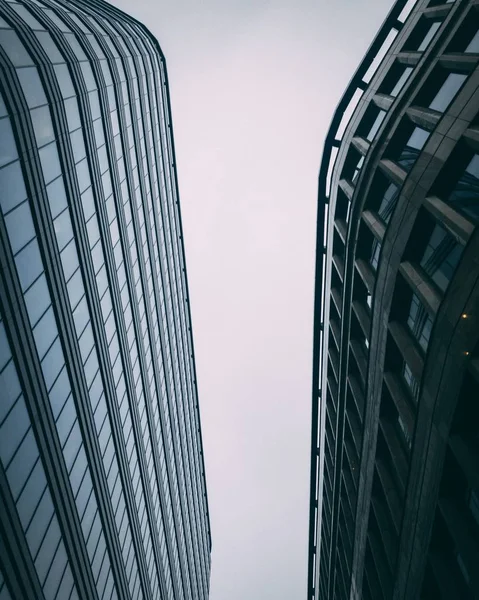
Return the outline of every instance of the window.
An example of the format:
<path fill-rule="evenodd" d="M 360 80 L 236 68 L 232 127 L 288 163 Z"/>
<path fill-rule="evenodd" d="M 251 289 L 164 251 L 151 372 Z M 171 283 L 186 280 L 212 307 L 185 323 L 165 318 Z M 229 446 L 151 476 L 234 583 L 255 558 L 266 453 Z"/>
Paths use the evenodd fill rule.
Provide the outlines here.
<path fill-rule="evenodd" d="M 19 67 L 33 65 L 33 61 L 16 33 L 10 29 L 0 29 L 0 45 L 12 63 L 14 67 Z"/>
<path fill-rule="evenodd" d="M 66 25 L 63 20 L 61 20 L 53 10 L 47 9 L 43 9 L 43 11 L 54 24 L 63 32 L 70 32 L 70 30 Z"/>
<path fill-rule="evenodd" d="M 466 53 L 479 53 L 479 30 L 478 30 L 470 42 L 467 46 L 464 51 Z"/>
<path fill-rule="evenodd" d="M 454 273 L 462 253 L 462 248 L 448 232 L 438 224 L 436 224 L 429 239 L 429 242 L 421 260 L 420 265 L 442 291 L 445 291 Z"/>
<path fill-rule="evenodd" d="M 399 187 L 392 182 L 386 189 L 382 200 L 378 210 L 378 214 L 385 223 L 389 223 L 389 221 L 396 205 L 399 194 Z"/>
<path fill-rule="evenodd" d="M 13 4 L 12 7 L 15 11 L 23 20 L 26 23 L 34 30 L 43 30 L 44 28 L 33 16 L 24 6 Z"/>
<path fill-rule="evenodd" d="M 71 97 L 75 94 L 71 77 L 69 71 L 68 66 L 65 64 L 55 65 L 54 69 L 57 79 L 62 95 L 64 99 Z"/>
<path fill-rule="evenodd" d="M 36 32 L 35 34 L 52 64 L 64 63 L 65 61 L 56 44 L 53 40 L 50 33 L 41 31 L 43 32 Z"/>
<path fill-rule="evenodd" d="M 373 124 L 366 137 L 367 140 L 371 142 L 375 137 L 386 115 L 385 111 L 381 110 L 374 121 Z"/>
<path fill-rule="evenodd" d="M 416 294 L 413 293 L 407 324 L 420 346 L 426 352 L 428 345 L 433 323 L 431 316 L 427 312 L 425 308 L 420 301 Z"/>
<path fill-rule="evenodd" d="M 10 121 L 7 117 L 0 120 L 0 167 L 9 163 L 16 159 L 18 155 L 17 154 L 16 145 Z M 2 172 L 4 173 L 4 177 L 6 177 L 4 170 L 0 171 L 0 180 L 2 177 Z M 7 176 L 11 178 L 13 174 L 11 173 Z M 2 206 L 4 202 L 2 193 Z M 8 200 L 6 200 L 7 204 Z"/>
<path fill-rule="evenodd" d="M 413 399 L 416 403 L 419 395 L 419 384 L 413 375 L 411 370 L 408 364 L 404 361 L 403 365 L 402 374 L 407 387 L 410 392 Z"/>
<path fill-rule="evenodd" d="M 399 93 L 401 91 L 413 70 L 413 68 L 412 67 L 408 67 L 404 69 L 404 70 L 394 86 L 390 92 L 390 96 L 396 97 Z"/>
<path fill-rule="evenodd" d="M 352 182 L 354 183 L 358 177 L 365 159 L 364 155 L 363 157 L 362 155 L 355 167 L 354 172 L 352 178 Z"/>
<path fill-rule="evenodd" d="M 468 502 L 468 506 L 471 513 L 478 526 L 479 526 L 479 498 L 477 492 L 474 490 L 470 490 L 469 495 Z"/>
<path fill-rule="evenodd" d="M 42 148 L 39 152 L 45 183 L 46 185 L 55 179 L 60 175 L 61 171 L 60 163 L 55 141 Z"/>
<path fill-rule="evenodd" d="M 12 251 L 15 254 L 35 236 L 35 230 L 30 209 L 27 201 L 18 206 L 5 217 L 5 221 Z"/>
<path fill-rule="evenodd" d="M 381 244 L 375 237 L 374 239 L 371 252 L 371 257 L 369 261 L 373 269 L 376 270 L 378 267 L 379 260 L 379 256 L 381 252 Z"/>
<path fill-rule="evenodd" d="M 430 26 L 417 48 L 418 51 L 424 51 L 428 46 L 436 33 L 440 27 L 441 23 L 439 22 L 433 22 Z"/>
<path fill-rule="evenodd" d="M 448 107 L 462 86 L 467 77 L 465 74 L 450 73 L 428 107 L 439 112 L 444 112 Z"/>
<path fill-rule="evenodd" d="M 44 92 L 42 83 L 39 76 L 38 71 L 36 67 L 28 67 L 26 68 L 17 69 L 17 73 L 27 104 L 29 108 L 34 108 L 48 103 Z"/>
<path fill-rule="evenodd" d="M 31 284 L 36 280 L 43 270 L 43 266 L 39 248 L 36 239 L 34 239 L 16 255 L 15 260 L 18 275 L 21 283 L 22 291 L 26 291 Z"/>
<path fill-rule="evenodd" d="M 80 116 L 78 107 L 78 103 L 76 97 L 71 97 L 64 102 L 68 124 L 69 132 L 72 132 L 80 128 L 81 124 Z"/>
<path fill-rule="evenodd" d="M 83 75 L 84 80 L 88 91 L 92 91 L 97 89 L 97 87 L 94 76 L 93 77 L 93 72 L 88 62 L 81 62 L 81 68 Z"/>
<path fill-rule="evenodd" d="M 405 169 L 408 170 L 412 167 L 426 142 L 430 134 L 429 132 L 419 127 L 415 127 L 404 148 L 396 161 Z"/>
<path fill-rule="evenodd" d="M 49 109 L 48 106 L 44 106 L 30 110 L 30 113 L 37 143 L 38 148 L 39 148 L 52 141 L 55 139 L 55 135 Z"/>
<path fill-rule="evenodd" d="M 75 34 L 71 33 L 67 33 L 63 36 L 73 51 L 75 55 L 79 61 L 86 61 L 87 58 L 83 50 L 77 40 Z"/>
<path fill-rule="evenodd" d="M 477 153 L 470 161 L 452 193 L 449 195 L 449 201 L 454 208 L 462 211 L 475 220 L 479 219 L 479 156 Z"/>

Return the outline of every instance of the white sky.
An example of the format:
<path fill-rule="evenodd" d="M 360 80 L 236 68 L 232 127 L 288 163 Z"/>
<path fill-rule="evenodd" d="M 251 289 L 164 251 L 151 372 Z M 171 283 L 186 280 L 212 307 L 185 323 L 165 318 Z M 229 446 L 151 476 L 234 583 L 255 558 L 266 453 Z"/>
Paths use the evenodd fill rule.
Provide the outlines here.
<path fill-rule="evenodd" d="M 157 37 L 167 58 L 192 314 L 213 544 L 210 600 L 290 600 L 306 598 L 309 491 L 313 300 L 317 177 L 323 142 L 335 105 L 392 4 L 392 0 L 118 0 L 112 2 L 144 22 Z"/>

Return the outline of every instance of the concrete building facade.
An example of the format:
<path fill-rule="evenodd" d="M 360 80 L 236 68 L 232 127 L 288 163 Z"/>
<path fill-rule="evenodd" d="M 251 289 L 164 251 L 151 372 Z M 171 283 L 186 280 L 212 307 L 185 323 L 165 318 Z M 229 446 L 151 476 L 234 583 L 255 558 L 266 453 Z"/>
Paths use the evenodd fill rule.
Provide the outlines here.
<path fill-rule="evenodd" d="M 319 178 L 314 340 L 308 600 L 356 599 L 479 598 L 479 417 L 479 228 L 479 2 L 470 0 L 399 2 L 395 3 L 340 101 L 326 139 Z"/>

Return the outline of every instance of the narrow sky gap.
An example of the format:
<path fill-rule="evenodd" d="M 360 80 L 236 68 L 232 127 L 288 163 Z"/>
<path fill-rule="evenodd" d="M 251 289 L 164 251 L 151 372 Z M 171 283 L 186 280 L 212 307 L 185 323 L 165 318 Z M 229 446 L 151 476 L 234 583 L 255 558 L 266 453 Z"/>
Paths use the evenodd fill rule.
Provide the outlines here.
<path fill-rule="evenodd" d="M 317 178 L 324 136 L 339 98 L 391 6 L 392 0 L 206 0 L 200 1 L 116 0 L 112 3 L 146 23 L 158 39 L 167 59 L 188 271 L 213 542 L 211 600 L 299 599 L 306 596 L 310 432 L 313 299 Z"/>

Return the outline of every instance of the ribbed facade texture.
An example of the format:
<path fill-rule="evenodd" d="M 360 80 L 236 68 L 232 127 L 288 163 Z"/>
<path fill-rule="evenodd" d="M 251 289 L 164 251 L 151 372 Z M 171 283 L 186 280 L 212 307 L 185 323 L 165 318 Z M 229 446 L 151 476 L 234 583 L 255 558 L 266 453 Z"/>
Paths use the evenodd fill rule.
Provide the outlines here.
<path fill-rule="evenodd" d="M 479 192 L 479 4 L 476 0 L 396 2 L 341 99 L 326 139 L 319 178 L 314 341 L 308 600 L 383 599 L 479 599 Z"/>
<path fill-rule="evenodd" d="M 208 598 L 211 544 L 193 346 L 166 67 L 159 44 L 143 25 L 100 0 L 27 0 L 20 2 L 0 1 L 0 600 L 204 599 Z"/>

